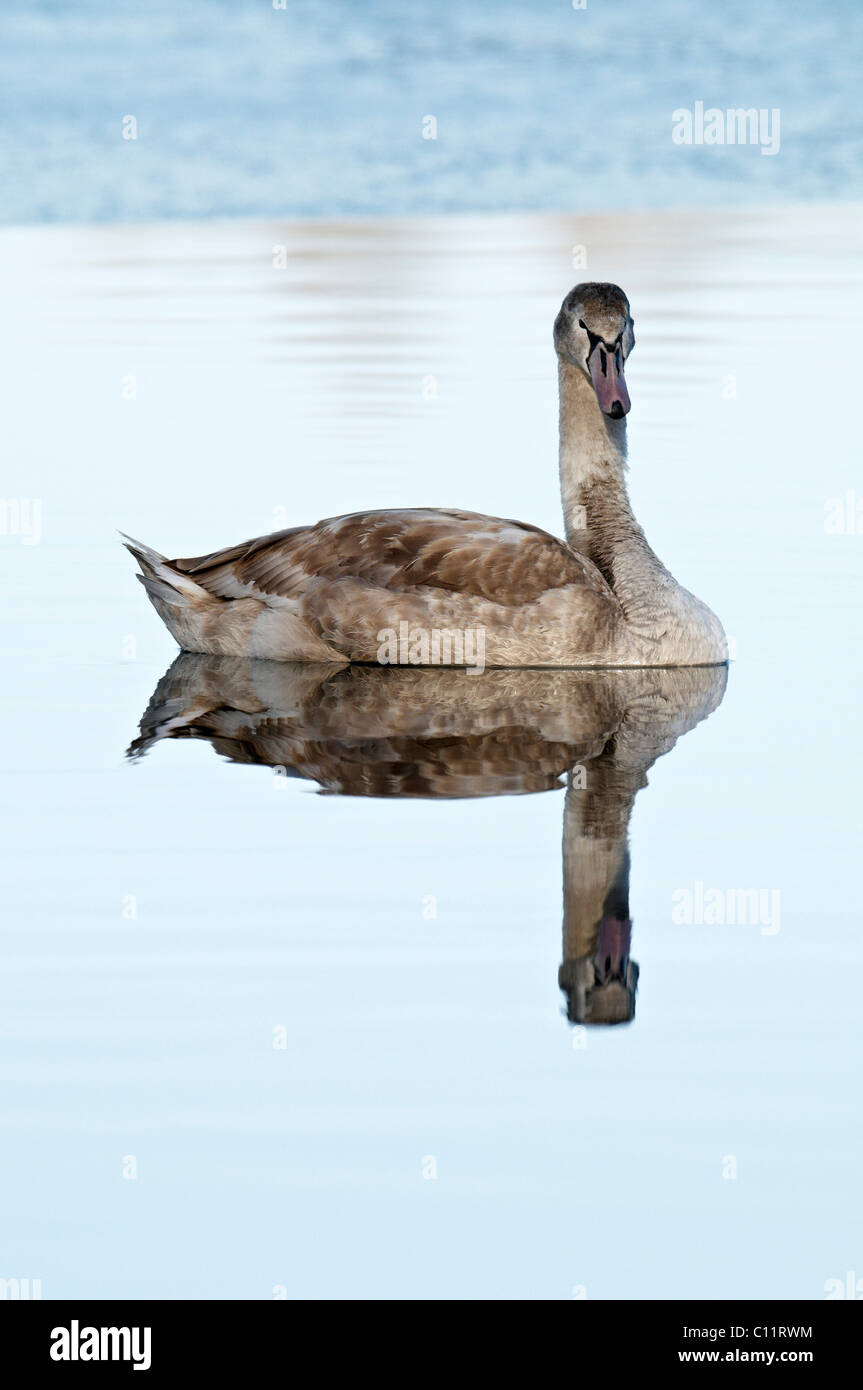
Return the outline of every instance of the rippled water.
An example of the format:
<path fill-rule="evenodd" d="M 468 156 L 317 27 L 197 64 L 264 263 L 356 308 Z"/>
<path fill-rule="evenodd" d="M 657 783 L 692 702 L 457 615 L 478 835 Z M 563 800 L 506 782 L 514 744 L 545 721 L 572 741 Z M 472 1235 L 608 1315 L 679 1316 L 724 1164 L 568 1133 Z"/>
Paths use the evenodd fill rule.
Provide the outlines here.
<path fill-rule="evenodd" d="M 862 196 L 859 74 L 863 13 L 855 0 L 788 5 L 787 0 L 580 0 L 428 0 L 324 0 L 208 0 L 5 0 L 0 17 L 0 221 L 135 221 L 154 218 L 244 215 L 318 216 L 519 209 L 573 210 L 744 204 Z M 672 142 L 672 113 L 698 102 L 721 109 L 748 108 L 780 113 L 780 153 L 763 157 L 758 147 L 677 146 Z"/>
<path fill-rule="evenodd" d="M 0 546 L 5 600 L 3 924 L 0 987 L 3 1211 L 0 1276 L 41 1279 L 44 1296 L 303 1296 L 540 1297 L 823 1297 L 825 1281 L 860 1267 L 859 977 L 863 961 L 851 878 L 859 849 L 860 538 L 853 513 L 860 462 L 852 406 L 861 350 L 852 326 L 861 308 L 858 208 L 798 212 L 568 219 L 464 217 L 417 222 L 218 225 L 1 234 L 0 263 L 12 313 L 2 343 L 7 499 L 29 502 L 30 535 L 8 510 Z M 573 279 L 572 246 L 585 246 L 589 275 L 619 279 L 632 300 L 639 342 L 631 363 L 631 485 L 636 511 L 665 563 L 722 616 L 737 653 L 723 694 L 723 676 L 511 674 L 324 673 L 179 661 L 112 531 L 120 526 L 170 554 L 191 554 L 275 527 L 365 506 L 463 505 L 558 529 L 552 315 Z M 705 907 L 764 889 L 749 921 L 722 926 Z M 124 749 L 143 736 L 149 750 L 129 761 Z"/>

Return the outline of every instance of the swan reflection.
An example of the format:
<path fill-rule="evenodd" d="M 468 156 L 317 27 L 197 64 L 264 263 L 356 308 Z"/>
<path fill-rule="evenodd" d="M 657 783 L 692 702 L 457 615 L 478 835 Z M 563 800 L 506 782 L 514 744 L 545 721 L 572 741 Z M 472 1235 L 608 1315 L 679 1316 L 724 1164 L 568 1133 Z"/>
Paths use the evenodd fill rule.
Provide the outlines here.
<path fill-rule="evenodd" d="M 349 796 L 457 798 L 520 794 L 565 788 L 563 827 L 563 956 L 559 974 L 569 1020 L 582 1025 L 632 1021 L 639 968 L 630 955 L 628 827 L 634 799 L 653 763 L 720 704 L 728 675 L 725 666 L 667 669 L 595 670 L 487 670 L 480 677 L 445 669 L 311 666 L 181 654 L 158 683 L 128 754 L 138 759 L 162 739 L 201 738 L 230 761 L 270 766 L 285 774 L 315 781 L 326 792 Z"/>

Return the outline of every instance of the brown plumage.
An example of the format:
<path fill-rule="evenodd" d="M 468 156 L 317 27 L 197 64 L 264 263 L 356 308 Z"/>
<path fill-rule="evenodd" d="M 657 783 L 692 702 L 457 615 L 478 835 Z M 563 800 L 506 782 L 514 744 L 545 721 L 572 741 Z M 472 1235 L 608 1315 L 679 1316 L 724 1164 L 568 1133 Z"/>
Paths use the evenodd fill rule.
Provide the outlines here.
<path fill-rule="evenodd" d="M 306 528 L 291 528 L 194 559 L 178 559 L 169 563 L 218 597 L 302 597 L 313 579 L 336 583 L 349 578 L 392 593 L 411 593 L 425 588 L 485 599 L 511 610 L 534 602 L 549 590 L 584 584 L 608 600 L 611 596 L 591 565 L 564 542 L 532 525 L 465 511 L 426 508 L 357 513 L 328 519 Z"/>
<path fill-rule="evenodd" d="M 393 653 L 386 636 L 402 629 L 420 634 L 459 633 L 459 642 L 445 649 L 446 663 L 472 665 L 464 656 L 466 634 L 482 647 L 482 666 L 681 666 L 724 662 L 727 656 L 721 625 L 708 608 L 679 586 L 655 557 L 631 513 L 624 481 L 626 389 L 622 367 L 634 341 L 627 300 L 616 286 L 584 284 L 569 293 L 555 324 L 561 390 L 561 485 L 567 540 L 561 540 L 530 524 L 465 511 L 428 508 L 355 513 L 289 529 L 194 558 L 169 560 L 141 543 L 129 541 L 151 601 L 183 649 L 210 654 L 294 661 L 429 664 L 428 645 Z"/>
<path fill-rule="evenodd" d="M 443 799 L 529 793 L 559 789 L 567 778 L 563 841 L 564 896 L 563 957 L 559 978 L 572 1022 L 611 1023 L 632 1019 L 638 968 L 629 957 L 629 861 L 627 833 L 633 801 L 654 761 L 721 702 L 727 676 L 723 667 L 668 670 L 588 671 L 497 670 L 472 678 L 462 672 L 276 663 L 182 654 L 162 677 L 142 718 L 129 755 L 140 758 L 162 739 L 199 739 L 233 763 L 273 767 L 281 774 L 313 780 L 329 793 L 363 797 Z"/>
<path fill-rule="evenodd" d="M 619 620 L 619 605 L 594 564 L 563 541 L 529 524 L 457 510 L 414 509 L 359 513 L 328 519 L 306 528 L 293 528 L 197 557 L 167 560 L 134 541 L 128 547 L 139 561 L 150 597 L 183 648 L 212 654 L 377 663 L 384 631 L 396 631 L 402 622 L 422 631 L 483 630 L 485 665 L 566 665 L 568 630 L 580 619 L 584 634 L 582 649 L 597 665 Z"/>

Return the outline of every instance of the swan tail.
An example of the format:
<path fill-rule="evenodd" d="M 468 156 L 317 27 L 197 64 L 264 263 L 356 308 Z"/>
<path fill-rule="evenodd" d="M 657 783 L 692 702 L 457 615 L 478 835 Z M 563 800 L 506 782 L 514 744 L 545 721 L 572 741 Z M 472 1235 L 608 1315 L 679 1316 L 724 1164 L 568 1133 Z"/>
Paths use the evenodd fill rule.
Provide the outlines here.
<path fill-rule="evenodd" d="M 188 707 L 182 698 L 167 702 L 156 710 L 148 709 L 143 717 L 140 725 L 141 733 L 130 745 L 127 751 L 127 757 L 133 761 L 141 758 L 159 741 L 173 736 L 207 711 L 207 705 Z"/>
<path fill-rule="evenodd" d="M 154 549 L 120 532 L 123 537 L 123 543 L 138 562 L 141 572 L 138 577 L 152 598 L 175 607 L 189 607 L 201 602 L 210 602 L 213 598 L 205 589 L 186 576 L 174 569 L 166 558 Z"/>
<path fill-rule="evenodd" d="M 212 634 L 213 620 L 224 601 L 215 597 L 189 577 L 174 568 L 169 560 L 153 549 L 129 537 L 124 537 L 124 544 L 139 564 L 140 572 L 137 577 L 144 587 L 153 606 L 168 630 L 184 651 L 224 652 L 227 648 Z M 233 645 L 226 650 L 234 651 Z"/>
<path fill-rule="evenodd" d="M 157 598 L 173 607 L 189 607 L 195 601 L 170 583 L 151 575 L 138 573 L 137 577 L 152 598 Z"/>

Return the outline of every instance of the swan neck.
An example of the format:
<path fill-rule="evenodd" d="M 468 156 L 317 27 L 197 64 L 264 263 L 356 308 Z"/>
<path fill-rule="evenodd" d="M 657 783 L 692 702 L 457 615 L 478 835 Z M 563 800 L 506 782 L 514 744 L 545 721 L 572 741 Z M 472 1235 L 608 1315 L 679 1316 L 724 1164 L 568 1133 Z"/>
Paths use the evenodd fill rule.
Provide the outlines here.
<path fill-rule="evenodd" d="M 626 419 L 612 419 L 602 414 L 587 373 L 559 358 L 560 418 L 559 469 L 566 538 L 569 544 L 593 561 L 626 609 L 630 599 L 643 595 L 650 580 L 667 582 L 670 577 L 650 547 L 633 514 L 625 481 L 627 448 Z"/>
<path fill-rule="evenodd" d="M 561 490 L 567 539 L 571 543 L 573 537 L 584 531 L 584 494 L 593 482 L 614 482 L 626 500 L 625 474 L 627 449 L 625 419 L 615 420 L 602 414 L 587 374 L 559 357 L 560 448 L 559 453 Z"/>

